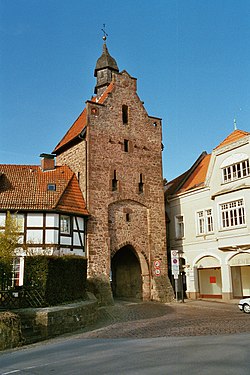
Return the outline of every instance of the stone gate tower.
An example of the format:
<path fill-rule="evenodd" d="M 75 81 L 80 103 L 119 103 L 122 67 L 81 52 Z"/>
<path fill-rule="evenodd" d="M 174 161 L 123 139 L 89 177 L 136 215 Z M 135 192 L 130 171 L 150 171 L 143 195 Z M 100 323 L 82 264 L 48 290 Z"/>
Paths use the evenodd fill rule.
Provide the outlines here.
<path fill-rule="evenodd" d="M 125 71 L 120 72 L 116 62 L 110 55 L 104 41 L 102 55 L 97 61 L 94 73 L 96 78 L 95 97 L 86 102 L 86 107 L 53 151 L 57 156 L 57 165 L 66 164 L 76 173 L 90 215 L 87 225 L 86 243 L 88 258 L 88 274 L 90 279 L 105 279 L 108 285 L 112 285 L 113 295 L 119 297 L 132 297 L 147 300 L 169 301 L 172 297 L 172 289 L 167 274 L 165 217 L 162 169 L 162 130 L 161 119 L 149 116 L 137 94 L 137 81 Z"/>

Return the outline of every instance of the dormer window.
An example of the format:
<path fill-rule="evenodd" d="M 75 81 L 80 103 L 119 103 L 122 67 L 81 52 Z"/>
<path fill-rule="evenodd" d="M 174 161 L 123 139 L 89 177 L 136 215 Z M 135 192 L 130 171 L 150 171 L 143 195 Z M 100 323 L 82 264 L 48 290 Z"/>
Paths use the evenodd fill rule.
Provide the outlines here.
<path fill-rule="evenodd" d="M 223 183 L 227 183 L 233 181 L 243 178 L 244 178 L 250 175 L 250 171 L 249 160 L 248 155 L 244 154 L 234 154 L 229 157 L 225 160 L 224 161 L 221 166 L 222 172 L 222 177 Z"/>
<path fill-rule="evenodd" d="M 50 183 L 47 185 L 47 190 L 50 191 L 56 191 L 56 184 Z"/>

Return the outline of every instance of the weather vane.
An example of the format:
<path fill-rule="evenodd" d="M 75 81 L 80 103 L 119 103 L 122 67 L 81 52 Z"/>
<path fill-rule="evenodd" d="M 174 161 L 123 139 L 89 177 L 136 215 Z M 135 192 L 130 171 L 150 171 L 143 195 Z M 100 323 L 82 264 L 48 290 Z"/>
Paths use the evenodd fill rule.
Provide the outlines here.
<path fill-rule="evenodd" d="M 234 130 L 237 130 L 237 125 L 236 118 L 234 118 Z"/>
<path fill-rule="evenodd" d="M 102 30 L 104 34 L 102 38 L 105 42 L 106 40 L 108 35 L 105 30 L 105 24 L 103 24 L 103 29 L 100 30 Z"/>

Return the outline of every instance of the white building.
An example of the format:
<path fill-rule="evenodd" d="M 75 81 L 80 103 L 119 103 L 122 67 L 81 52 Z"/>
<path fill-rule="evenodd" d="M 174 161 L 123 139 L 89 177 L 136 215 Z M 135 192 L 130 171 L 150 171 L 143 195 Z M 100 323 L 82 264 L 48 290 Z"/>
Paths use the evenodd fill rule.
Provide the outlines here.
<path fill-rule="evenodd" d="M 74 173 L 66 166 L 54 166 L 54 159 L 52 155 L 42 154 L 42 161 L 41 166 L 27 165 L 0 165 L 0 230 L 4 230 L 5 224 L 6 213 L 9 212 L 14 215 L 17 219 L 20 230 L 20 247 L 16 250 L 15 271 L 13 275 L 13 286 L 21 286 L 23 282 L 24 262 L 24 256 L 28 255 L 39 254 L 61 255 L 72 254 L 86 257 L 85 240 L 85 225 L 88 214 L 83 196 Z"/>
<path fill-rule="evenodd" d="M 166 210 L 168 218 L 168 251 L 176 250 L 185 264 L 184 268 L 186 275 L 186 293 L 189 298 L 219 298 L 225 300 L 242 297 L 250 296 L 250 161 L 250 133 L 236 129 L 208 155 L 205 151 L 187 172 L 165 185 Z"/>

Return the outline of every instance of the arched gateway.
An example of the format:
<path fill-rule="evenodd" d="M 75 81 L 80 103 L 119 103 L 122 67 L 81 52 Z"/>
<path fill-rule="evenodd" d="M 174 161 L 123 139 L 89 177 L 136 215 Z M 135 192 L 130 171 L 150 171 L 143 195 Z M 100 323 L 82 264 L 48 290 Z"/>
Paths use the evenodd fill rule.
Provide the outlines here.
<path fill-rule="evenodd" d="M 112 259 L 111 263 L 112 281 L 112 289 L 114 297 L 118 297 L 133 298 L 142 299 L 142 283 L 141 268 L 139 260 L 136 255 L 134 250 L 132 246 L 125 246 L 116 253 Z"/>
<path fill-rule="evenodd" d="M 113 296 L 116 298 L 122 298 L 149 299 L 150 294 L 149 269 L 147 262 L 143 254 L 138 254 L 135 249 L 131 244 L 128 244 L 123 246 L 117 251 L 113 254 L 111 260 L 111 279 Z"/>

